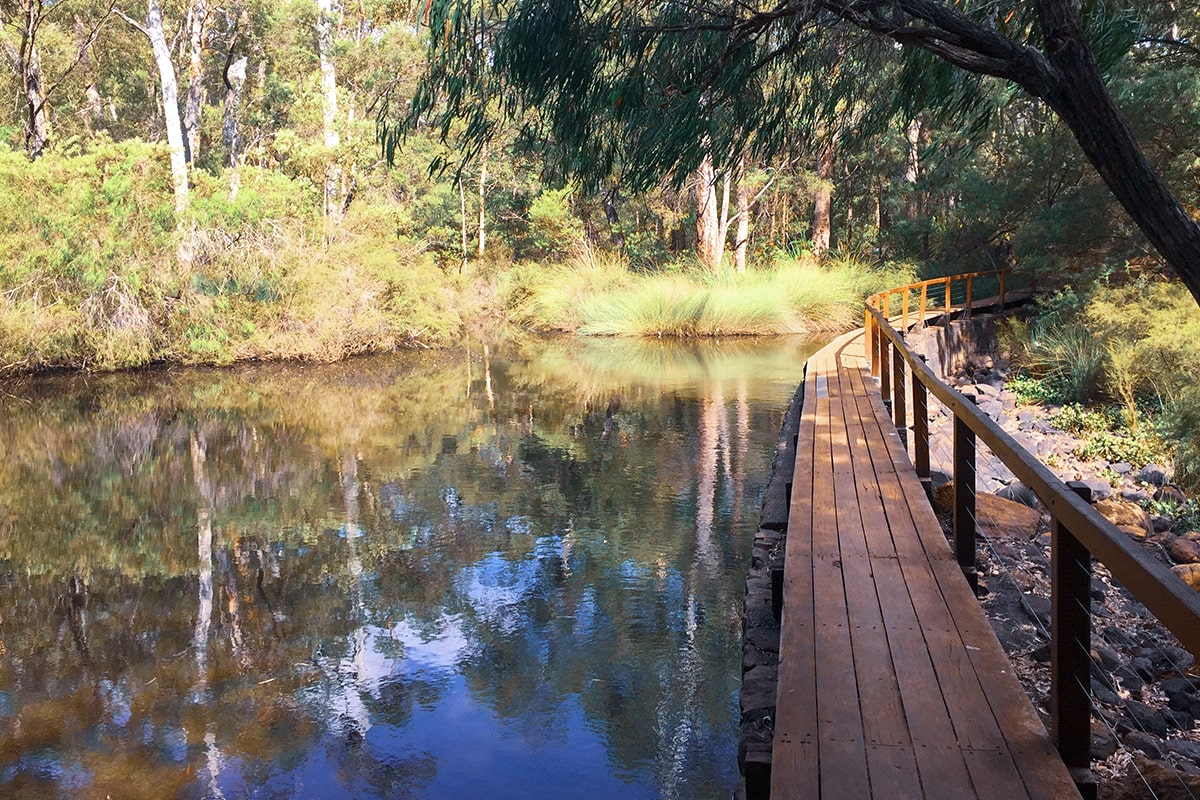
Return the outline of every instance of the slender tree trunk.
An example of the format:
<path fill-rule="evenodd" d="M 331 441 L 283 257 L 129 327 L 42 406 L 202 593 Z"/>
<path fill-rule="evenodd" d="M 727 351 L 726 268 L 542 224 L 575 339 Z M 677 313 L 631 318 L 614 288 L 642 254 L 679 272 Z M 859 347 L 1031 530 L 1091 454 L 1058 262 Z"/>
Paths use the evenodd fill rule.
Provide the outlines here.
<path fill-rule="evenodd" d="M 818 154 L 817 167 L 818 186 L 815 192 L 812 233 L 812 245 L 814 253 L 819 257 L 824 256 L 831 247 L 832 235 L 832 182 L 836 162 L 833 144 L 825 144 Z"/>
<path fill-rule="evenodd" d="M 461 257 L 459 270 L 460 274 L 468 259 L 468 237 L 467 214 L 464 182 L 460 179 L 458 183 L 460 198 L 461 245 Z"/>
<path fill-rule="evenodd" d="M 201 111 L 205 96 L 202 71 L 203 37 L 207 13 L 205 0 L 193 0 L 188 16 L 189 38 L 189 83 L 185 98 L 183 122 L 186 160 L 189 165 L 194 164 L 199 155 L 199 131 Z"/>
<path fill-rule="evenodd" d="M 88 33 L 80 16 L 76 14 L 73 19 L 76 42 L 79 53 L 80 67 L 84 70 L 87 84 L 84 94 L 84 101 L 79 112 L 86 131 L 90 134 L 102 119 L 103 113 L 103 101 L 96 84 L 94 67 L 89 50 Z"/>
<path fill-rule="evenodd" d="M 243 56 L 229 65 L 225 73 L 226 94 L 224 102 L 222 132 L 223 140 L 227 150 L 226 164 L 231 170 L 230 201 L 236 199 L 240 186 L 240 157 L 242 144 L 239 119 L 242 91 L 246 78 L 247 58 Z"/>
<path fill-rule="evenodd" d="M 50 137 L 49 108 L 44 91 L 44 78 L 38 51 L 31 48 L 25 76 L 25 91 L 29 113 L 27 125 L 27 150 L 31 159 L 36 161 L 49 145 Z"/>
<path fill-rule="evenodd" d="M 170 155 L 171 172 L 175 199 L 175 209 L 178 214 L 185 211 L 189 204 L 188 171 L 182 126 L 180 117 L 177 80 L 169 46 L 165 34 L 161 9 L 158 0 L 149 0 L 143 33 L 149 38 L 159 77 L 160 96 Z"/>
<path fill-rule="evenodd" d="M 719 266 L 723 253 L 724 243 L 720 236 L 720 225 L 715 187 L 715 173 L 711 156 L 706 154 L 693 176 L 693 190 L 696 206 L 697 257 L 703 265 L 714 270 Z"/>
<path fill-rule="evenodd" d="M 619 214 L 617 208 L 616 188 L 611 191 L 605 191 L 600 186 L 603 210 L 610 229 L 610 242 L 619 249 L 624 250 L 626 242 L 623 235 L 619 229 Z"/>
<path fill-rule="evenodd" d="M 340 139 L 336 126 L 338 107 L 336 70 L 332 55 L 336 26 L 333 0 L 318 0 L 318 17 L 316 25 L 318 56 L 321 77 L 322 97 L 322 114 L 324 146 L 332 151 L 340 145 Z M 324 193 L 324 209 L 327 218 L 340 206 L 340 170 L 331 152 L 331 160 L 326 170 Z"/>
<path fill-rule="evenodd" d="M 478 247 L 477 258 L 482 258 L 485 252 L 486 242 L 486 219 L 485 196 L 487 173 L 488 148 L 485 142 L 481 152 L 481 160 L 478 187 L 479 199 L 478 222 Z"/>
<path fill-rule="evenodd" d="M 734 249 L 735 270 L 740 273 L 746 271 L 749 233 L 750 198 L 746 185 L 746 161 L 743 155 L 739 160 L 739 166 L 737 176 L 736 202 L 737 206 L 736 215 L 737 222 Z"/>
<path fill-rule="evenodd" d="M 908 205 L 908 216 L 910 220 L 916 220 L 921 216 L 923 204 L 917 190 L 917 184 L 921 174 L 920 149 L 923 132 L 923 127 L 920 117 L 915 117 L 906 128 L 906 138 L 908 145 L 908 157 L 905 175 L 905 182 L 909 190 Z"/>

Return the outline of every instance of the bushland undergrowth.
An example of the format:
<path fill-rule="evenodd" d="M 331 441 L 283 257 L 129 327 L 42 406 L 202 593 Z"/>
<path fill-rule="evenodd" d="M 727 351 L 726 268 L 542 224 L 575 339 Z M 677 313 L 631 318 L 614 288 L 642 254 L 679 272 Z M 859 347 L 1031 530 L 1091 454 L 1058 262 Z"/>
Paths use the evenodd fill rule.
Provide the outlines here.
<path fill-rule="evenodd" d="M 1021 372 L 1011 385 L 1021 401 L 1063 405 L 1056 418 L 1061 427 L 1083 436 L 1082 456 L 1141 464 L 1173 458 L 1177 481 L 1200 490 L 1200 391 L 1196 387 L 1196 375 L 1200 373 L 1200 320 L 1189 292 L 1178 282 L 1145 277 L 1118 284 L 1099 281 L 1086 291 L 1066 289 L 1043 301 L 1030 321 L 1011 321 L 1002 336 L 1002 345 Z"/>
<path fill-rule="evenodd" d="M 193 170 L 192 207 L 179 219 L 173 209 L 165 155 L 159 146 L 132 141 L 94 145 L 85 154 L 49 154 L 32 163 L 22 154 L 0 146 L 0 373 L 54 368 L 119 369 L 159 362 L 203 364 L 274 358 L 333 360 L 357 353 L 451 343 L 466 330 L 478 332 L 498 325 L 602 335 L 701 336 L 831 332 L 854 325 L 862 298 L 873 290 L 909 280 L 911 271 L 834 258 L 818 266 L 812 259 L 783 257 L 745 273 L 681 264 L 635 270 L 619 255 L 577 244 L 572 255 L 515 262 L 510 256 L 458 266 L 418 237 L 409 209 L 385 192 L 374 192 L 353 204 L 335 225 L 321 218 L 319 189 L 310 181 L 273 170 L 242 166 L 237 199 L 229 199 L 229 177 Z M 538 233 L 539 218 L 531 218 L 531 236 Z"/>

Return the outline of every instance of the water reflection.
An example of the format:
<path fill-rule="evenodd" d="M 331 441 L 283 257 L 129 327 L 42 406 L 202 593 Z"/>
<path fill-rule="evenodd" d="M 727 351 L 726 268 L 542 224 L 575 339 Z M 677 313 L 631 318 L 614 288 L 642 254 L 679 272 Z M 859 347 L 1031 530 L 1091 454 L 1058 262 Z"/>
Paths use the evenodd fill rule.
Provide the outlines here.
<path fill-rule="evenodd" d="M 285 366 L 36 381 L 4 388 L 0 408 L 0 794 L 14 798 L 535 797 L 569 791 L 570 797 L 728 797 L 734 784 L 741 589 L 759 494 L 783 411 L 805 352 L 797 342 L 680 345 L 569 341 L 365 360 L 323 367 Z"/>

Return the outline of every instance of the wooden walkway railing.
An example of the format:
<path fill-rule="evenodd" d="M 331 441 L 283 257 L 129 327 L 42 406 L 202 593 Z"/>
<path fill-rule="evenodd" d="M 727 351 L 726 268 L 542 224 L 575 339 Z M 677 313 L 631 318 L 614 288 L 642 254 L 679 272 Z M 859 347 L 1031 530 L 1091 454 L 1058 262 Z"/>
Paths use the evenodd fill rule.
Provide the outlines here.
<path fill-rule="evenodd" d="M 871 298 L 865 329 L 837 339 L 807 362 L 785 553 L 778 690 L 770 790 L 771 798 L 1065 798 L 1096 792 L 1090 773 L 1090 553 L 1098 558 L 1194 652 L 1200 653 L 1200 599 L 1175 576 L 1143 553 L 959 393 L 944 385 L 906 345 L 895 325 L 983 305 L 972 296 L 975 282 L 995 277 L 1004 293 L 1003 275 L 982 273 L 916 284 Z M 1053 516 L 1052 729 L 1049 736 L 1015 676 L 972 591 L 975 559 L 974 500 L 974 445 L 978 438 L 1041 498 Z M 955 532 L 952 550 L 922 490 L 929 476 L 927 398 L 931 392 L 955 415 Z M 911 447 L 906 427 L 910 400 L 914 412 Z M 904 312 L 915 297 L 913 320 Z M 882 397 L 871 375 L 879 375 Z"/>

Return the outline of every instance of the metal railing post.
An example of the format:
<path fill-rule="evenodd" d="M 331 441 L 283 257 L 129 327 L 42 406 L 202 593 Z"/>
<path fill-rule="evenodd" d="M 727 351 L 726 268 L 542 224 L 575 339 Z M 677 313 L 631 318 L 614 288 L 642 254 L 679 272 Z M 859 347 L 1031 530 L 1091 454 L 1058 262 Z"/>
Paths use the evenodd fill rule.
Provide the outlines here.
<path fill-rule="evenodd" d="M 1096 778 L 1090 771 L 1091 749 L 1091 706 L 1090 697 L 1091 675 L 1090 639 L 1091 629 L 1090 589 L 1092 573 L 1091 553 L 1058 519 L 1052 522 L 1051 585 L 1052 612 L 1051 623 L 1051 736 L 1063 760 L 1084 797 L 1096 798 Z M 1090 500 L 1090 490 L 1086 485 L 1073 482 L 1067 485 L 1086 500 Z"/>
<path fill-rule="evenodd" d="M 954 548 L 957 561 L 973 591 L 978 589 L 978 579 L 976 571 L 976 485 L 975 434 L 956 413 L 954 421 L 953 452 L 954 475 L 953 528 Z M 976 402 L 973 395 L 964 395 L 970 402 Z"/>

